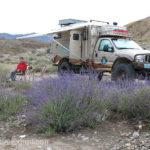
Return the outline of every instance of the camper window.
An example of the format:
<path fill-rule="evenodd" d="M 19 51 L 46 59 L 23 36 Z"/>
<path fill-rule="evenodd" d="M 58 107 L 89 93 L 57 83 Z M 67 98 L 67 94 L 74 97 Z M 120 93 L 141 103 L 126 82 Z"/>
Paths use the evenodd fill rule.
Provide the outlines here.
<path fill-rule="evenodd" d="M 61 37 L 61 33 L 56 33 L 58 34 L 54 34 L 53 38 L 54 36 L 54 39 L 60 39 Z"/>
<path fill-rule="evenodd" d="M 73 34 L 73 40 L 79 40 L 79 34 Z"/>

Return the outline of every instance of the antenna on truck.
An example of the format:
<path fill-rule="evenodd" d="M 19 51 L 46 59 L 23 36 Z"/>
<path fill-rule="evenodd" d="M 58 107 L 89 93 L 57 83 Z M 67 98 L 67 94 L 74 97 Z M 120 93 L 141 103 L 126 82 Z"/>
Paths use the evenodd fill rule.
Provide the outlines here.
<path fill-rule="evenodd" d="M 96 20 L 90 20 L 90 22 L 94 22 L 92 21 L 96 22 L 100 22 L 109 24 L 109 22 Z"/>

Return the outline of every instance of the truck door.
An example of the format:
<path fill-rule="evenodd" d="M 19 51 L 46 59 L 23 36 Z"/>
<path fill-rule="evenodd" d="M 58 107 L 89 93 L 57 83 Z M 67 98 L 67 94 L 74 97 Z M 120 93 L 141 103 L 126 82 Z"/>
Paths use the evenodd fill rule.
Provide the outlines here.
<path fill-rule="evenodd" d="M 107 70 L 111 70 L 111 68 L 115 59 L 114 50 L 113 44 L 112 43 L 110 39 L 99 39 L 99 41 L 97 43 L 94 55 L 94 62 L 95 64 L 99 64 L 99 68 L 101 68 Z"/>

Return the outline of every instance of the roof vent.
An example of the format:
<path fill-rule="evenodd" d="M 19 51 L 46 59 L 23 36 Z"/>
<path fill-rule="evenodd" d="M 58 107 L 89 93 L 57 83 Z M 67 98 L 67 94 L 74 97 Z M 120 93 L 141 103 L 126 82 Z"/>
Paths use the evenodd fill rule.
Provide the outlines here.
<path fill-rule="evenodd" d="M 59 25 L 63 26 L 64 24 L 66 26 L 67 25 L 79 23 L 84 23 L 88 22 L 83 20 L 69 19 L 62 19 L 64 20 L 59 20 Z"/>
<path fill-rule="evenodd" d="M 116 22 L 112 22 L 114 23 L 112 24 L 117 26 L 119 24 Z"/>

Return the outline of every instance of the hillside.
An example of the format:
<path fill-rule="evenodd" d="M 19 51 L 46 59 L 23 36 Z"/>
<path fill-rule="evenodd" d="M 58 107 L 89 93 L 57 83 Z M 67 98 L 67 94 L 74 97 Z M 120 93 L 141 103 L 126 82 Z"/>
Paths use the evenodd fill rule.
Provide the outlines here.
<path fill-rule="evenodd" d="M 23 39 L 17 40 L 13 39 L 9 40 L 4 38 L 0 38 L 0 54 L 14 54 L 23 53 L 37 49 L 49 47 L 49 43 L 45 42 L 32 39 Z"/>
<path fill-rule="evenodd" d="M 136 21 L 126 25 L 127 29 L 128 27 L 129 32 L 131 32 L 133 36 L 134 39 L 142 41 L 150 41 L 150 17 L 146 17 L 148 18 L 145 18 L 141 20 Z"/>

